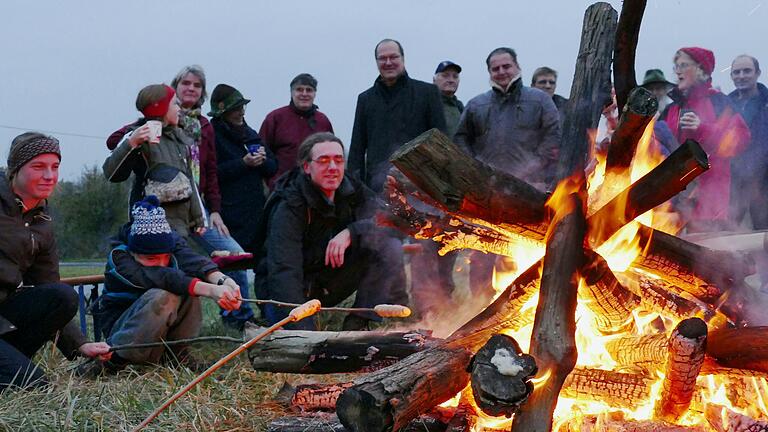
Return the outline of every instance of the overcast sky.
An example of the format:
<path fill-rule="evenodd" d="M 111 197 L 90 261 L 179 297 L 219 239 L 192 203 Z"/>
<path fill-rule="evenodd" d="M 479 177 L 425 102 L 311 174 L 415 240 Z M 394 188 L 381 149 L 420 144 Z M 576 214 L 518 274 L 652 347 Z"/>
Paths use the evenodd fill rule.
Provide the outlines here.
<path fill-rule="evenodd" d="M 330 118 L 338 135 L 348 144 L 357 95 L 372 84 L 377 75 L 372 47 L 385 36 L 401 40 L 405 50 L 406 68 L 412 77 L 430 82 L 437 63 L 448 58 L 464 66 L 458 96 L 465 101 L 489 88 L 484 62 L 487 52 L 501 45 L 516 49 L 526 86 L 535 67 L 547 64 L 560 72 L 558 93 L 568 96 L 575 63 L 584 11 L 591 2 L 579 0 L 524 1 L 392 0 L 387 2 L 351 1 L 275 1 L 231 0 L 216 2 L 165 0 L 95 1 L 3 0 L 0 27 L 0 165 L 4 165 L 11 139 L 24 130 L 46 130 L 61 139 L 63 156 L 62 179 L 76 180 L 85 165 L 100 165 L 108 154 L 103 139 L 115 129 L 139 117 L 134 105 L 136 93 L 147 83 L 169 82 L 182 66 L 198 62 L 207 70 L 209 93 L 218 82 L 234 85 L 250 100 L 245 119 L 257 131 L 266 113 L 289 102 L 289 82 L 297 73 L 310 72 L 319 80 L 317 104 Z M 729 93 L 733 88 L 727 69 L 734 56 L 748 52 L 768 65 L 768 5 L 759 0 L 648 0 L 637 52 L 638 81 L 646 68 L 661 67 L 670 80 L 673 54 L 679 47 L 695 45 L 712 49 L 716 56 L 715 85 Z M 621 1 L 609 2 L 620 12 Z"/>

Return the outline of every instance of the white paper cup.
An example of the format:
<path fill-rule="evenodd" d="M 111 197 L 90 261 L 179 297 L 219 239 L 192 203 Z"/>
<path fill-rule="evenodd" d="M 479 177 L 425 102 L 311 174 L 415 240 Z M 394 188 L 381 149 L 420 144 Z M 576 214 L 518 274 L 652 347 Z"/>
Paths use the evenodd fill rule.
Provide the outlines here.
<path fill-rule="evenodd" d="M 149 143 L 154 144 L 158 144 L 160 141 L 160 137 L 162 133 L 162 122 L 155 120 L 150 120 L 146 122 L 146 123 L 149 128 L 150 132 Z"/>

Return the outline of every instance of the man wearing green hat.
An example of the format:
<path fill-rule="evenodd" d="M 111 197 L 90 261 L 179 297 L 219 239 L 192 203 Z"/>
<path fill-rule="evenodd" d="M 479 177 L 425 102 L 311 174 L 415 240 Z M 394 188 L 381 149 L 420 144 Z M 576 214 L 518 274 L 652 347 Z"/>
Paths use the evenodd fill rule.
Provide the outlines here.
<path fill-rule="evenodd" d="M 675 86 L 672 82 L 667 81 L 662 70 L 658 69 L 650 69 L 646 71 L 641 86 L 650 91 L 656 98 L 659 104 L 659 112 L 663 112 L 666 107 L 671 101 L 667 94 Z"/>

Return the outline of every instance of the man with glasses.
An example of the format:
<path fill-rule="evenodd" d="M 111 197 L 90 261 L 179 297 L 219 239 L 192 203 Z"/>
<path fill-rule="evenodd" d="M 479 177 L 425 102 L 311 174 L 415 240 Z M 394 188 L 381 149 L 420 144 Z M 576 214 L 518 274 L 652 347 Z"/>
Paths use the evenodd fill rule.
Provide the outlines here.
<path fill-rule="evenodd" d="M 298 166 L 280 178 L 265 207 L 266 223 L 261 226 L 265 236 L 262 251 L 264 255 L 257 269 L 256 290 L 258 298 L 301 304 L 309 299 L 319 299 L 323 305 L 335 305 L 356 292 L 354 307 L 372 307 L 378 304 L 398 302 L 391 295 L 403 282 L 393 270 L 402 265 L 400 245 L 394 238 L 378 234 L 373 218 L 377 205 L 373 192 L 356 179 L 345 174 L 344 148 L 340 139 L 327 131 L 310 135 L 298 148 Z M 346 316 L 343 325 L 344 330 L 367 330 L 369 321 L 381 319 L 373 313 L 357 313 Z M 269 305 L 261 308 L 264 315 L 271 325 L 286 317 L 290 309 Z M 312 330 L 317 329 L 311 316 L 285 328 Z"/>
<path fill-rule="evenodd" d="M 348 168 L 351 174 L 357 176 L 368 186 L 376 192 L 382 191 L 386 176 L 390 167 L 389 158 L 399 147 L 429 129 L 437 128 L 446 134 L 446 124 L 439 92 L 435 85 L 410 78 L 405 69 L 404 51 L 400 43 L 392 39 L 384 39 L 376 45 L 374 52 L 379 74 L 372 87 L 360 94 L 358 98 L 349 154 Z"/>
<path fill-rule="evenodd" d="M 531 86 L 539 89 L 549 94 L 558 110 L 562 114 L 568 99 L 562 96 L 555 94 L 557 83 L 558 74 L 555 70 L 546 66 L 543 66 L 536 69 L 533 74 Z"/>

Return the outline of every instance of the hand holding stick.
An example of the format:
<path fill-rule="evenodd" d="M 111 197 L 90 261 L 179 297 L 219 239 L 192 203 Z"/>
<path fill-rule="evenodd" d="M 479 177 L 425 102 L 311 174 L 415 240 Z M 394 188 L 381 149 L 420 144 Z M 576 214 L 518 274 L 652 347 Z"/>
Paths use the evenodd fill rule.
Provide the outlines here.
<path fill-rule="evenodd" d="M 297 321 L 310 316 L 318 312 L 321 308 L 321 304 L 319 300 L 313 299 L 293 309 L 286 318 L 278 322 L 247 342 L 246 342 L 226 356 L 222 358 L 180 390 L 158 408 L 139 425 L 132 431 L 136 432 L 141 430 L 173 403 L 200 382 L 209 376 L 219 368 L 263 338 L 277 330 L 286 324 Z"/>

